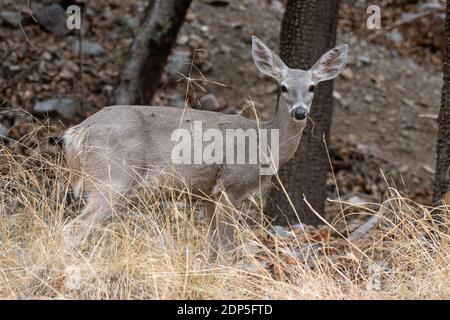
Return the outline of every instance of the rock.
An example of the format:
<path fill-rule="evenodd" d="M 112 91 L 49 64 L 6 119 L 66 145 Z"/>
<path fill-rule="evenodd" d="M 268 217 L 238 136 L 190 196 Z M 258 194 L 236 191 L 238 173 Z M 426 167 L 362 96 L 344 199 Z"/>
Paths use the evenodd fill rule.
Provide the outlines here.
<path fill-rule="evenodd" d="M 214 94 L 207 94 L 200 99 L 201 109 L 211 111 L 218 111 L 222 109 L 223 109 L 223 105 L 222 105 Z"/>
<path fill-rule="evenodd" d="M 257 272 L 257 269 L 255 265 L 250 263 L 240 262 L 239 261 L 236 266 L 238 270 L 254 273 Z"/>
<path fill-rule="evenodd" d="M 282 226 L 278 225 L 274 225 L 276 226 L 272 226 L 272 230 L 268 231 L 276 237 L 280 239 L 285 240 L 291 239 L 295 237 L 295 234 L 287 230 Z"/>
<path fill-rule="evenodd" d="M 175 107 L 180 108 L 184 108 L 185 104 L 185 96 L 179 93 L 177 93 L 170 95 L 168 98 L 169 105 Z"/>
<path fill-rule="evenodd" d="M 226 54 L 229 54 L 232 50 L 233 49 L 229 46 L 225 44 L 222 44 L 220 47 L 220 51 Z"/>
<path fill-rule="evenodd" d="M 189 37 L 185 35 L 180 35 L 177 39 L 177 41 L 176 41 L 178 45 L 186 45 L 189 41 Z"/>
<path fill-rule="evenodd" d="M 318 243 L 313 243 L 309 244 L 305 244 L 304 246 L 286 250 L 286 252 L 285 253 L 295 258 L 300 260 L 305 263 L 307 263 L 315 260 L 319 257 L 320 251 L 322 248 L 322 244 Z"/>
<path fill-rule="evenodd" d="M 140 22 L 138 18 L 134 17 L 127 16 L 127 17 L 122 18 L 122 24 L 127 28 L 131 30 L 134 30 L 138 28 L 140 24 Z"/>
<path fill-rule="evenodd" d="M 271 9 L 280 17 L 282 17 L 285 11 L 285 7 L 282 1 L 276 0 L 272 0 L 271 5 Z"/>
<path fill-rule="evenodd" d="M 364 96 L 364 101 L 368 103 L 372 103 L 373 101 L 373 97 L 371 95 L 368 95 Z"/>
<path fill-rule="evenodd" d="M 306 229 L 307 227 L 307 225 L 302 223 L 298 223 L 300 224 L 293 224 L 292 227 L 291 225 L 292 229 Z"/>
<path fill-rule="evenodd" d="M 104 87 L 103 85 L 102 92 L 103 92 L 107 94 L 108 95 L 112 95 L 113 91 L 114 91 L 114 87 L 111 85 L 105 85 Z"/>
<path fill-rule="evenodd" d="M 343 100 L 342 99 L 342 96 L 338 91 L 334 90 L 333 93 L 333 98 L 334 98 L 339 101 Z"/>
<path fill-rule="evenodd" d="M 42 54 L 42 58 L 47 61 L 51 61 L 52 59 L 52 54 L 46 51 Z"/>
<path fill-rule="evenodd" d="M 444 6 L 441 3 L 437 2 L 431 2 L 427 3 L 419 4 L 419 6 L 418 6 L 421 11 L 432 10 L 444 10 Z"/>
<path fill-rule="evenodd" d="M 168 77 L 168 82 L 172 84 L 176 83 L 180 77 L 179 73 L 187 76 L 189 74 L 191 62 L 190 56 L 191 56 L 190 52 L 185 50 L 175 50 L 169 58 L 169 60 L 165 68 L 165 72 L 167 73 Z"/>
<path fill-rule="evenodd" d="M 243 27 L 243 23 L 239 21 L 235 21 L 231 23 L 230 26 L 231 28 L 235 29 L 239 29 Z"/>
<path fill-rule="evenodd" d="M 371 63 L 371 59 L 367 56 L 361 55 L 357 57 L 357 61 L 362 63 L 363 64 L 367 65 Z"/>
<path fill-rule="evenodd" d="M 7 137 L 8 130 L 4 125 L 0 124 L 0 139 Z"/>
<path fill-rule="evenodd" d="M 353 205 L 357 205 L 362 206 L 366 204 L 367 202 L 367 200 L 355 195 L 356 196 L 351 196 L 348 200 L 347 198 L 347 202 Z"/>
<path fill-rule="evenodd" d="M 18 11 L 13 11 L 1 10 L 0 13 L 0 17 L 6 26 L 18 28 L 20 26 L 19 21 L 20 17 Z"/>
<path fill-rule="evenodd" d="M 404 41 L 404 36 L 399 32 L 395 30 L 388 33 L 387 34 L 387 38 L 393 42 L 397 45 L 399 45 L 403 43 Z"/>
<path fill-rule="evenodd" d="M 77 105 L 74 100 L 67 98 L 55 98 L 57 99 L 52 99 L 44 101 L 38 102 L 34 105 L 33 110 L 38 113 L 56 112 L 64 118 L 69 119 L 73 118 L 77 114 L 78 108 L 77 110 Z"/>
<path fill-rule="evenodd" d="M 349 106 L 349 102 L 345 99 L 344 99 L 340 93 L 341 92 L 339 92 L 335 90 L 334 92 L 333 90 L 333 98 L 335 98 L 343 107 L 347 107 Z"/>
<path fill-rule="evenodd" d="M 378 118 L 374 115 L 370 115 L 372 116 L 369 116 L 369 122 L 373 124 L 376 124 L 378 122 Z"/>
<path fill-rule="evenodd" d="M 308 226 L 306 224 L 300 223 L 298 224 L 293 224 L 291 227 L 292 230 L 296 233 L 303 233 L 307 230 Z"/>
<path fill-rule="evenodd" d="M 68 34 L 71 30 L 68 29 L 66 23 L 67 19 L 66 12 L 60 4 L 52 4 L 47 6 L 39 7 L 33 14 L 37 21 L 39 25 L 43 27 L 46 30 L 52 33 L 57 36 L 64 36 Z"/>
<path fill-rule="evenodd" d="M 343 78 L 348 80 L 352 80 L 353 78 L 353 73 L 350 68 L 346 68 L 342 73 Z"/>
<path fill-rule="evenodd" d="M 104 54 L 105 50 L 100 44 L 86 40 L 85 39 L 82 43 L 82 52 L 87 55 L 94 56 L 98 56 Z M 78 53 L 79 49 L 79 41 L 77 40 L 74 44 L 73 48 L 74 52 Z"/>
<path fill-rule="evenodd" d="M 246 255 L 247 253 L 253 255 L 260 254 L 258 253 L 264 252 L 265 249 L 257 241 L 251 240 L 249 241 L 244 243 L 242 247 L 242 252 L 245 252 Z"/>
<path fill-rule="evenodd" d="M 432 175 L 436 174 L 435 173 L 435 170 L 433 168 L 426 164 L 423 164 L 422 167 L 423 170 L 428 173 Z"/>
<path fill-rule="evenodd" d="M 359 151 L 364 154 L 372 156 L 376 156 L 376 151 L 375 153 L 374 149 L 367 145 L 363 143 L 357 143 L 356 148 Z"/>
<path fill-rule="evenodd" d="M 405 98 L 402 98 L 402 102 L 404 102 L 407 106 L 412 107 L 412 106 L 416 105 L 415 101 Z"/>

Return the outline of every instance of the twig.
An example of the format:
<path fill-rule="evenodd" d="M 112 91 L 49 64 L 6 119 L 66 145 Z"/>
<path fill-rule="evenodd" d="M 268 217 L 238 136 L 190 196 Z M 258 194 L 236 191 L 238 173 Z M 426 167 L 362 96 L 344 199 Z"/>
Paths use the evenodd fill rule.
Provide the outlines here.
<path fill-rule="evenodd" d="M 353 242 L 359 240 L 363 238 L 379 223 L 380 219 L 384 214 L 386 210 L 385 206 L 383 205 L 382 205 L 379 210 L 377 214 L 373 216 L 367 221 L 363 224 L 361 225 L 349 235 L 348 240 Z"/>
<path fill-rule="evenodd" d="M 38 22 L 34 15 L 33 14 L 33 13 L 30 6 L 30 0 L 27 0 L 27 2 L 26 6 L 27 12 L 32 19 L 33 19 L 35 23 L 39 23 Z"/>
<path fill-rule="evenodd" d="M 21 1 L 19 11 L 19 26 L 22 33 L 25 39 L 30 46 L 36 50 L 40 51 L 39 50 L 39 48 L 37 48 L 31 41 L 28 37 L 23 27 L 22 22 L 22 8 L 23 4 Z"/>
<path fill-rule="evenodd" d="M 82 29 L 84 17 L 83 12 L 81 15 L 81 22 L 79 31 L 78 36 L 79 45 L 78 49 L 79 69 L 79 108 L 78 112 L 80 116 L 84 117 L 85 115 L 85 102 L 84 98 L 85 96 L 85 92 L 83 76 L 84 71 L 83 64 L 83 52 L 82 48 L 83 38 L 83 27 Z M 83 10 L 87 11 L 87 2 Z"/>
<path fill-rule="evenodd" d="M 419 114 L 419 118 L 429 119 L 433 120 L 437 120 L 438 118 L 438 114 Z"/>
<path fill-rule="evenodd" d="M 84 92 L 83 71 L 83 58 L 82 43 L 83 39 L 82 32 L 82 28 L 80 28 L 79 33 L 79 50 L 78 54 L 79 62 L 79 109 L 78 111 L 81 116 L 84 116 L 85 111 Z"/>

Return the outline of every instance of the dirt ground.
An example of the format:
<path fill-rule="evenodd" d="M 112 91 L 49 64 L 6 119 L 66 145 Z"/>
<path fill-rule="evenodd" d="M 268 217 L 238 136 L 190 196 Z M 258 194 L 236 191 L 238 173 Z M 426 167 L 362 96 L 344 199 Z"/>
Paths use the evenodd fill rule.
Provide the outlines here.
<path fill-rule="evenodd" d="M 350 198 L 355 195 L 367 199 L 380 200 L 386 187 L 382 172 L 393 177 L 393 181 L 400 190 L 419 201 L 429 201 L 435 162 L 435 144 L 438 124 L 434 118 L 438 111 L 442 84 L 441 72 L 436 64 L 402 54 L 393 48 L 367 41 L 364 36 L 340 29 L 337 42 L 349 44 L 349 64 L 345 73 L 335 81 L 335 108 L 333 118 L 331 154 L 341 195 Z M 188 73 L 191 61 L 195 55 L 194 63 L 209 82 L 200 81 L 207 93 L 194 85 L 194 92 L 200 98 L 210 92 L 217 97 L 221 111 L 233 113 L 242 111 L 248 100 L 253 100 L 261 117 L 269 119 L 275 108 L 277 85 L 259 74 L 251 61 L 251 35 L 257 35 L 277 52 L 283 3 L 277 0 L 254 0 L 232 1 L 223 5 L 213 5 L 206 1 L 194 0 L 179 36 L 177 45 L 163 81 L 163 86 L 155 99 L 155 104 L 183 105 L 187 82 L 175 72 Z M 71 125 L 75 120 L 62 118 L 55 114 L 37 114 L 32 110 L 36 102 L 56 97 L 73 97 L 79 88 L 77 52 L 72 49 L 77 37 L 72 33 L 61 38 L 44 31 L 33 22 L 23 25 L 28 41 L 19 27 L 7 25 L 4 20 L 0 30 L 0 92 L 3 111 L 0 115 L 0 122 L 7 131 L 8 138 L 17 139 L 25 135 L 29 127 L 25 125 L 27 117 L 19 116 L 15 108 L 23 108 L 58 128 Z M 84 58 L 84 98 L 89 114 L 106 105 L 113 104 L 114 87 L 117 83 L 122 62 L 132 41 L 133 33 L 139 29 L 139 20 L 143 15 L 145 0 L 90 2 L 86 17 L 88 24 L 84 39 L 99 43 L 105 49 L 102 54 Z M 17 10 L 17 1 L 3 0 L 2 10 Z M 334 182 L 330 175 L 329 194 L 331 198 L 336 196 Z M 55 129 L 55 135 L 60 134 L 61 129 Z"/>

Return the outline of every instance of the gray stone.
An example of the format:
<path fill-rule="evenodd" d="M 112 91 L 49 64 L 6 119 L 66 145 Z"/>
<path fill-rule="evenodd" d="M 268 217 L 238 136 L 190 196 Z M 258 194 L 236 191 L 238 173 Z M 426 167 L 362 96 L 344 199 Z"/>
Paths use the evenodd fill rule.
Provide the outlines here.
<path fill-rule="evenodd" d="M 353 205 L 357 205 L 361 206 L 366 204 L 367 202 L 367 200 L 360 197 L 361 196 L 353 195 L 355 196 L 351 196 L 347 201 L 349 203 Z"/>
<path fill-rule="evenodd" d="M 100 44 L 86 40 L 85 39 L 82 43 L 82 50 L 83 54 L 89 55 L 92 56 L 98 56 L 104 54 L 105 50 Z M 74 52 L 78 53 L 80 45 L 78 39 L 74 44 L 73 48 Z"/>
<path fill-rule="evenodd" d="M 0 139 L 7 137 L 8 130 L 5 125 L 0 124 Z"/>
<path fill-rule="evenodd" d="M 366 144 L 362 143 L 357 143 L 356 147 L 361 153 L 372 156 L 376 156 L 376 153 L 374 149 Z"/>
<path fill-rule="evenodd" d="M 257 261 L 253 262 L 247 262 L 241 261 L 236 264 L 236 266 L 237 268 L 242 271 L 252 273 L 256 273 L 260 270 L 263 269 L 263 270 L 267 269 L 268 265 L 268 263 L 264 261 L 258 262 Z"/>
<path fill-rule="evenodd" d="M 279 16 L 277 17 L 282 17 L 285 11 L 285 7 L 283 2 L 278 0 L 272 0 L 271 5 L 271 9 Z"/>
<path fill-rule="evenodd" d="M 280 239 L 285 240 L 291 239 L 295 237 L 295 234 L 287 230 L 282 226 L 278 225 L 274 225 L 276 226 L 272 226 L 272 230 L 270 230 L 270 233 L 274 235 L 276 237 Z"/>
<path fill-rule="evenodd" d="M 342 73 L 342 76 L 345 78 L 343 79 L 352 80 L 354 76 L 353 77 L 353 73 L 351 69 L 347 67 Z"/>
<path fill-rule="evenodd" d="M 189 41 L 189 37 L 185 35 L 180 35 L 177 39 L 177 44 L 180 45 L 186 45 Z"/>
<path fill-rule="evenodd" d="M 239 29 L 243 27 L 243 23 L 239 21 L 235 21 L 231 23 L 230 26 L 231 28 L 235 29 Z"/>
<path fill-rule="evenodd" d="M 319 256 L 321 248 L 322 248 L 322 244 L 318 243 L 312 243 L 310 244 L 305 244 L 304 246 L 291 249 L 287 250 L 286 253 L 291 256 L 300 260 L 305 263 L 311 262 L 312 260 L 316 260 Z"/>
<path fill-rule="evenodd" d="M 399 45 L 403 43 L 404 41 L 404 36 L 399 32 L 395 30 L 388 33 L 387 34 L 387 38 L 393 42 L 397 45 Z"/>
<path fill-rule="evenodd" d="M 186 76 L 189 74 L 190 66 L 191 65 L 190 52 L 185 50 L 175 50 L 169 58 L 169 60 L 165 68 L 165 71 L 168 76 L 168 82 L 172 84 L 176 83 L 180 76 L 179 74 L 182 74 Z"/>
<path fill-rule="evenodd" d="M 68 34 L 71 30 L 68 29 L 66 23 L 67 20 L 66 13 L 62 6 L 58 4 L 51 4 L 51 5 L 38 8 L 33 14 L 37 21 L 39 25 L 43 27 L 46 30 L 52 33 L 57 36 L 64 36 Z"/>
<path fill-rule="evenodd" d="M 57 98 L 38 102 L 34 105 L 33 110 L 38 113 L 56 112 L 64 118 L 69 119 L 74 117 L 77 113 L 77 105 L 74 100 L 67 98 Z"/>
<path fill-rule="evenodd" d="M 175 107 L 180 108 L 184 108 L 185 104 L 185 96 L 179 93 L 177 93 L 170 95 L 168 98 L 169 105 Z"/>
<path fill-rule="evenodd" d="M 368 95 L 364 96 L 364 101 L 368 103 L 372 103 L 373 101 L 373 97 L 371 95 Z"/>
<path fill-rule="evenodd" d="M 131 30 L 134 30 L 138 28 L 140 24 L 140 23 L 139 19 L 135 17 L 131 17 L 127 16 L 122 19 L 122 24 L 126 27 Z"/>
<path fill-rule="evenodd" d="M 3 20 L 4 24 L 10 27 L 14 27 L 18 28 L 20 25 L 19 26 L 19 21 L 20 17 L 18 11 L 13 11 L 4 10 L 0 11 L 0 18 Z"/>
<path fill-rule="evenodd" d="M 430 166 L 426 164 L 423 164 L 422 167 L 423 170 L 431 175 L 434 175 L 435 174 L 435 170 Z"/>
<path fill-rule="evenodd" d="M 357 61 L 361 62 L 362 64 L 366 64 L 366 65 L 371 63 L 371 61 L 370 57 L 362 55 L 361 55 L 357 57 Z"/>
<path fill-rule="evenodd" d="M 218 111 L 222 109 L 222 106 L 215 95 L 213 94 L 207 94 L 200 99 L 201 109 L 205 110 L 214 111 Z"/>
<path fill-rule="evenodd" d="M 441 3 L 437 2 L 429 2 L 427 3 L 419 4 L 419 9 L 423 11 L 428 10 L 444 10 L 444 6 Z"/>

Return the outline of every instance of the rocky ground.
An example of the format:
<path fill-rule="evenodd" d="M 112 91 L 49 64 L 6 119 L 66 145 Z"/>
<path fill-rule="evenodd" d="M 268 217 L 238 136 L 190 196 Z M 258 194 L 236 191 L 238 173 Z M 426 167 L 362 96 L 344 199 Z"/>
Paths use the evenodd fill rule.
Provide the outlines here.
<path fill-rule="evenodd" d="M 369 41 L 370 32 L 357 27 L 365 20 L 364 1 L 343 1 L 338 42 L 348 43 L 350 47 L 349 67 L 335 82 L 335 111 L 333 117 L 331 156 L 341 195 L 353 202 L 382 199 L 387 181 L 418 201 L 429 201 L 434 168 L 437 125 L 435 118 L 438 111 L 442 84 L 439 47 L 432 39 L 438 38 L 442 16 L 432 14 L 379 37 L 374 41 Z M 45 10 L 39 14 L 39 8 L 56 1 L 31 2 L 31 8 L 22 7 L 22 29 L 17 22 L 19 6 L 17 1 L 3 0 L 0 10 L 0 109 L 0 134 L 10 147 L 24 153 L 37 147 L 37 143 L 26 135 L 34 128 L 30 121 L 31 115 L 54 128 L 50 132 L 51 139 L 39 146 L 49 153 L 57 151 L 55 142 L 62 129 L 79 121 L 74 114 L 82 100 L 88 114 L 114 102 L 114 88 L 117 83 L 121 67 L 144 12 L 146 0 L 120 1 L 86 1 L 83 40 L 83 75 L 81 81 L 78 51 L 78 37 L 75 33 L 59 34 L 45 20 Z M 155 103 L 183 107 L 187 89 L 191 106 L 230 113 L 242 112 L 250 116 L 250 110 L 243 110 L 251 98 L 262 118 L 269 118 L 275 109 L 277 85 L 260 75 L 251 61 L 251 34 L 257 35 L 277 51 L 280 24 L 284 9 L 283 2 L 278 0 L 210 1 L 194 0 L 161 83 L 162 87 L 155 98 Z M 409 10 L 420 13 L 423 7 L 408 4 L 403 7 L 393 6 L 390 1 L 379 1 L 387 17 L 383 23 L 393 23 Z M 192 74 L 203 88 L 188 82 L 179 73 L 189 75 L 192 60 L 199 71 Z M 330 175 L 329 197 L 336 197 L 334 182 Z M 16 142 L 20 138 L 31 149 L 23 148 Z M 30 10 L 34 12 L 35 21 L 29 14 Z M 334 212 L 331 203 L 327 212 Z M 62 1 L 66 6 L 70 1 Z"/>

